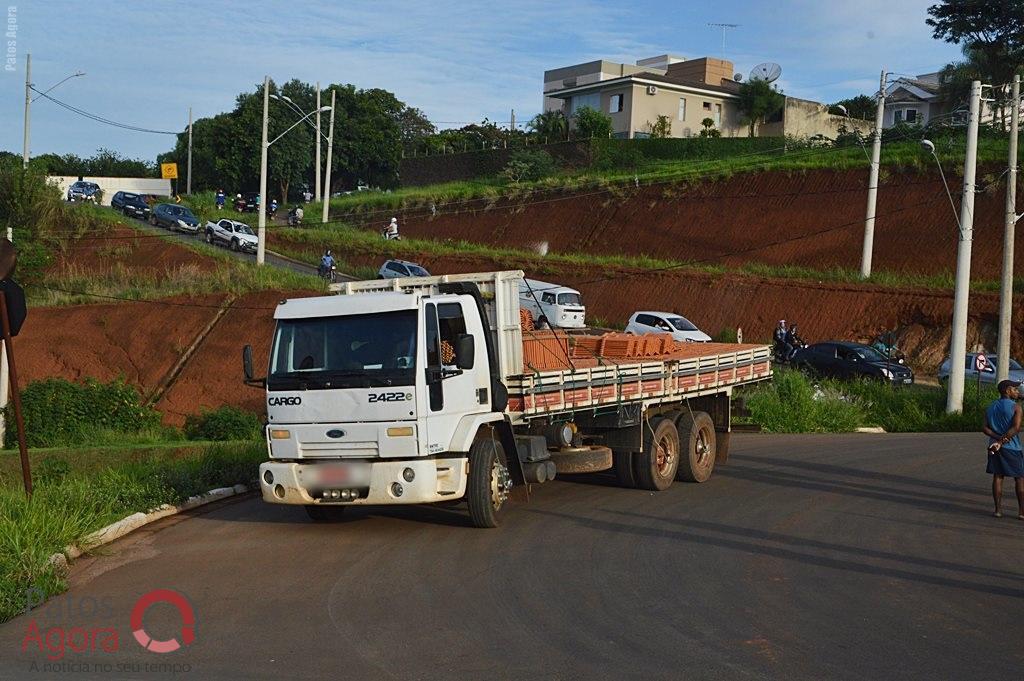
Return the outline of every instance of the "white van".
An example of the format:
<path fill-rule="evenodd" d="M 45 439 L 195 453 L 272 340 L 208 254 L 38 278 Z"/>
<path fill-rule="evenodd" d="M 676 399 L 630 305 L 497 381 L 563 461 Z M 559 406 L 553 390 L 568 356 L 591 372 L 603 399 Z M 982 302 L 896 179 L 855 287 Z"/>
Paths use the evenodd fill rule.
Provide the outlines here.
<path fill-rule="evenodd" d="M 585 309 L 580 292 L 568 287 L 524 278 L 520 283 L 520 306 L 531 313 L 538 327 L 542 329 L 545 325 L 555 328 L 585 328 Z"/>

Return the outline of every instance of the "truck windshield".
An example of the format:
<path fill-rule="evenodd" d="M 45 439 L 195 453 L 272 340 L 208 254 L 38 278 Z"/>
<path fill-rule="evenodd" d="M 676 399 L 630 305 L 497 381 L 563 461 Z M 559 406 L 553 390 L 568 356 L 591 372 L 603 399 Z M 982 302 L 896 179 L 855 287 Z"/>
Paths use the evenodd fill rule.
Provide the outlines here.
<path fill-rule="evenodd" d="M 391 386 L 410 386 L 414 384 L 415 373 L 417 314 L 415 310 L 319 318 L 279 320 L 273 346 L 271 368 L 267 383 L 270 390 L 320 389 Z"/>

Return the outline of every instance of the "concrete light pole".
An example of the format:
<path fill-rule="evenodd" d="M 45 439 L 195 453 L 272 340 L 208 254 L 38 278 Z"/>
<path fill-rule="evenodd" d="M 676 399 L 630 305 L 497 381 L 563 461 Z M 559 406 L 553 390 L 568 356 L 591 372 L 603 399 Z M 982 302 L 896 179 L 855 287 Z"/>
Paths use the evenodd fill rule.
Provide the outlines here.
<path fill-rule="evenodd" d="M 331 94 L 331 112 L 329 122 L 329 129 L 330 135 L 328 139 L 328 146 L 325 173 L 325 178 L 323 194 L 322 223 L 327 223 L 328 219 L 329 201 L 331 194 L 331 182 L 330 184 L 334 132 L 335 100 L 336 90 L 332 87 Z"/>
<path fill-rule="evenodd" d="M 23 167 L 27 167 L 29 160 L 30 119 L 31 93 L 31 55 L 26 53 L 26 68 L 25 91 L 23 141 Z"/>
<path fill-rule="evenodd" d="M 881 73 L 878 97 L 870 168 L 866 214 L 862 254 L 861 273 L 862 278 L 870 278 L 872 267 L 873 241 L 875 221 L 882 135 L 882 131 L 884 120 L 885 92 L 887 72 L 883 69 Z"/>
<path fill-rule="evenodd" d="M 187 179 L 186 194 L 190 196 L 191 192 L 192 166 L 192 139 L 193 123 L 192 108 L 189 107 L 188 141 L 187 170 Z"/>
<path fill-rule="evenodd" d="M 314 200 L 319 201 L 321 197 L 321 122 L 321 117 L 320 113 L 321 105 L 321 90 L 318 81 L 316 84 L 316 107 L 317 111 L 316 116 L 316 160 L 314 190 Z"/>
<path fill-rule="evenodd" d="M 256 261 L 258 265 L 263 265 L 265 260 L 266 220 L 266 200 L 268 165 L 268 125 L 269 91 L 270 80 L 269 76 L 265 76 L 263 91 L 263 105 L 262 128 L 260 184 L 258 214 L 258 233 L 257 256 Z"/>
<path fill-rule="evenodd" d="M 963 194 L 961 204 L 960 224 L 950 352 L 950 369 L 946 413 L 962 412 L 964 391 L 970 274 L 973 231 L 973 218 L 975 195 L 976 164 L 981 90 L 981 81 L 972 81 L 963 181 Z"/>
<path fill-rule="evenodd" d="M 1015 74 L 1012 89 L 1012 105 L 1006 199 L 1006 211 L 1004 229 L 1004 239 L 997 351 L 997 381 L 1005 380 L 1009 376 L 1012 306 L 1015 227 L 1018 217 L 1016 213 L 1016 195 L 1018 134 L 1020 110 L 1020 76 Z"/>

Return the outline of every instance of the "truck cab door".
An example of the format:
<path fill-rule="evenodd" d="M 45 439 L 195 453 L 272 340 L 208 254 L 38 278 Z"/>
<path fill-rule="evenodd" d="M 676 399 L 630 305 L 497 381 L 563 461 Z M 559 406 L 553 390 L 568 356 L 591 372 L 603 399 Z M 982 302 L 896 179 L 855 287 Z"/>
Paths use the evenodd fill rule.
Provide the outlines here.
<path fill-rule="evenodd" d="M 426 392 L 427 436 L 427 452 L 432 453 L 447 451 L 454 433 L 462 417 L 472 414 L 488 413 L 491 409 L 490 378 L 484 327 L 474 299 L 470 296 L 460 295 L 426 300 L 424 310 Z M 460 345 L 460 338 L 466 335 L 473 337 L 472 359 L 456 357 L 456 350 Z M 459 368 L 460 359 L 463 365 L 471 363 L 472 367 Z"/>

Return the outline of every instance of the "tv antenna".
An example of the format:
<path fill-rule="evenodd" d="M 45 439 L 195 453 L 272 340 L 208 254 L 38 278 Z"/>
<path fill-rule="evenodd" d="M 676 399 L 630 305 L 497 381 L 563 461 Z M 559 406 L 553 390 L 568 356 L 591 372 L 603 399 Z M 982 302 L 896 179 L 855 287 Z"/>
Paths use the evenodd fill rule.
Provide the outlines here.
<path fill-rule="evenodd" d="M 749 80 L 762 80 L 770 83 L 776 81 L 781 76 L 782 70 L 781 66 L 776 63 L 761 63 L 753 68 L 749 76 Z"/>
<path fill-rule="evenodd" d="M 706 24 L 710 27 L 720 28 L 722 32 L 722 52 L 721 56 L 724 61 L 726 52 L 726 33 L 728 29 L 733 29 L 738 28 L 741 24 L 727 23 L 722 23 L 710 22 Z"/>

